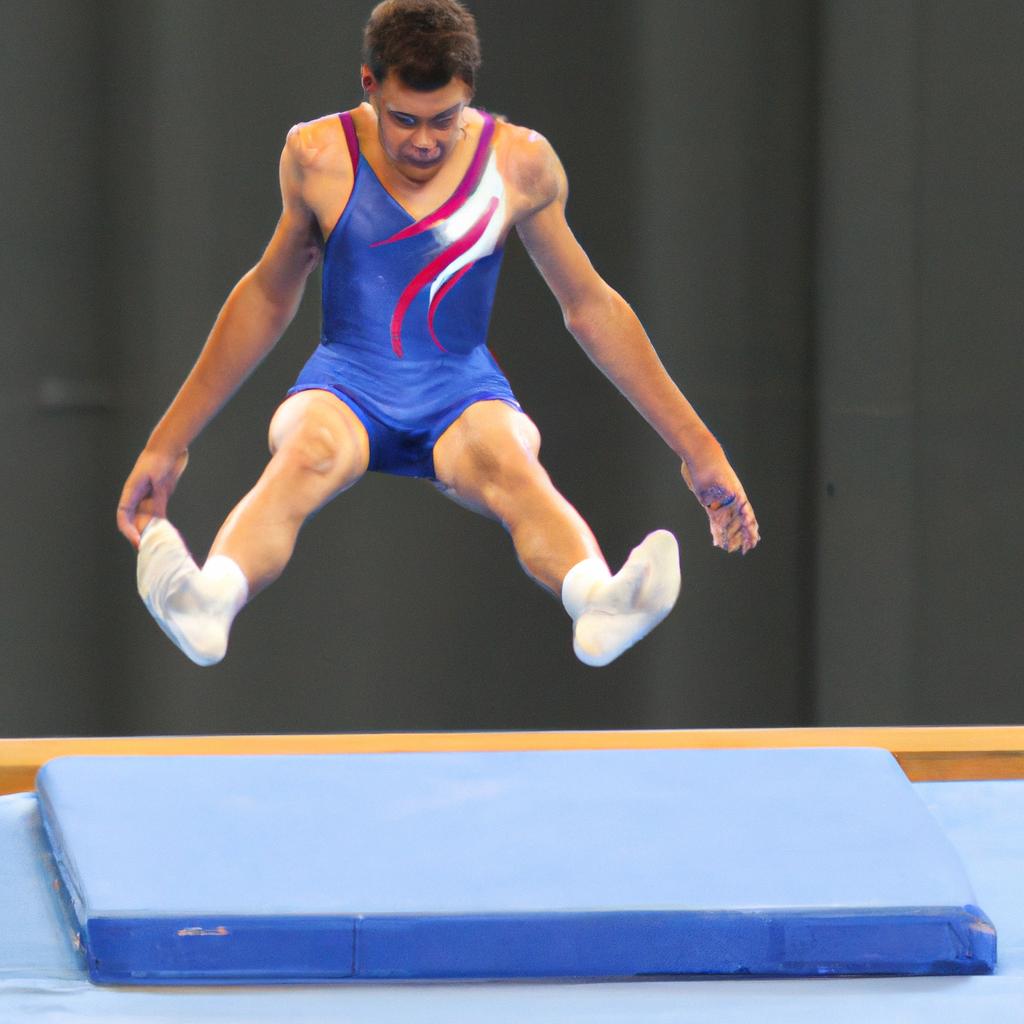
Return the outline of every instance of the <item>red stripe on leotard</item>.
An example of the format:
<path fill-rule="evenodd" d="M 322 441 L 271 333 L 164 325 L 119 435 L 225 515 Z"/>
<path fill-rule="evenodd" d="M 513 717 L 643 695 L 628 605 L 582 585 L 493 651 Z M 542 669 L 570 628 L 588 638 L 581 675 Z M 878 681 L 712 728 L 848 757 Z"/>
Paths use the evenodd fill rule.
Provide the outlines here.
<path fill-rule="evenodd" d="M 491 198 L 485 211 L 468 232 L 441 253 L 418 273 L 404 290 L 398 302 L 391 321 L 390 330 L 393 349 L 399 357 L 403 356 L 401 337 L 401 327 L 408 309 L 415 297 L 428 283 L 436 278 L 442 271 L 466 252 L 482 237 L 499 205 L 499 200 L 496 196 Z"/>
<path fill-rule="evenodd" d="M 433 324 L 437 308 L 443 298 L 466 273 L 475 265 L 475 260 L 466 265 L 456 272 L 439 288 L 430 304 L 428 312 L 428 329 L 435 344 L 442 352 L 448 352 L 440 342 L 435 332 Z"/>

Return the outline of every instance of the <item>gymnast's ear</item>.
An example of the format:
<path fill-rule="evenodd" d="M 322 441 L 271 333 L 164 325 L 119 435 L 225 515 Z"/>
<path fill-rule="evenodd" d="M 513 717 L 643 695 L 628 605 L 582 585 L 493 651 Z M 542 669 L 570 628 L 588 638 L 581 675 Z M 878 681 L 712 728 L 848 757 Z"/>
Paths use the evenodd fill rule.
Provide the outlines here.
<path fill-rule="evenodd" d="M 365 64 L 361 66 L 361 86 L 365 97 L 368 98 L 378 89 L 379 84 L 369 67 Z"/>

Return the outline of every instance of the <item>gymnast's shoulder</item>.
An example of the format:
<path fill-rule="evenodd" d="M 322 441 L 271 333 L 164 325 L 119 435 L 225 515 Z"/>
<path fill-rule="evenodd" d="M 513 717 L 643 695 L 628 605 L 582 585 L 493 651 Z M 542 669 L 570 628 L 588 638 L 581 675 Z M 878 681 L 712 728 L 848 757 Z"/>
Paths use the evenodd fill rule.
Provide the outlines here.
<path fill-rule="evenodd" d="M 340 165 L 350 168 L 351 164 L 344 128 L 338 113 L 333 113 L 295 124 L 288 130 L 282 158 L 291 162 L 297 170 L 307 171 L 327 170 L 336 171 Z"/>
<path fill-rule="evenodd" d="M 551 143 L 537 131 L 500 120 L 496 139 L 503 178 L 529 201 L 529 205 L 534 208 L 545 205 L 560 195 L 565 189 L 565 171 Z"/>

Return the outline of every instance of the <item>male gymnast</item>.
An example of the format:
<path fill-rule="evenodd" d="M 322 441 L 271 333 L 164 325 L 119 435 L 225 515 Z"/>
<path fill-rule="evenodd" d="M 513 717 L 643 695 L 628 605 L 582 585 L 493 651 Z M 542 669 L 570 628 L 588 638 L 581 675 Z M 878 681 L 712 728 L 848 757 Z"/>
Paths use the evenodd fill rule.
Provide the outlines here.
<path fill-rule="evenodd" d="M 283 211 L 265 253 L 232 290 L 192 371 L 150 437 L 123 487 L 117 517 L 120 530 L 138 549 L 138 593 L 162 629 L 194 663 L 210 666 L 225 657 L 231 623 L 242 606 L 283 572 L 305 519 L 371 470 L 432 480 L 446 496 L 503 524 L 526 573 L 560 599 L 572 620 L 575 653 L 586 665 L 606 665 L 653 629 L 673 608 L 680 586 L 679 553 L 673 534 L 659 529 L 646 537 L 613 576 L 587 523 L 554 486 L 538 459 L 540 436 L 484 343 L 505 239 L 513 227 L 562 308 L 566 329 L 681 459 L 683 478 L 709 515 L 713 544 L 730 552 L 751 550 L 760 540 L 756 518 L 724 451 L 667 374 L 631 307 L 598 275 L 565 222 L 566 174 L 547 139 L 471 106 L 481 57 L 473 16 L 456 0 L 386 0 L 373 9 L 365 30 L 361 74 L 365 101 L 354 109 L 297 125 L 289 131 L 279 165 Z M 166 516 L 168 501 L 185 467 L 188 447 L 278 340 L 296 314 L 307 277 L 323 259 L 322 340 L 272 419 L 269 430 L 270 461 L 258 482 L 226 518 L 201 569 Z"/>

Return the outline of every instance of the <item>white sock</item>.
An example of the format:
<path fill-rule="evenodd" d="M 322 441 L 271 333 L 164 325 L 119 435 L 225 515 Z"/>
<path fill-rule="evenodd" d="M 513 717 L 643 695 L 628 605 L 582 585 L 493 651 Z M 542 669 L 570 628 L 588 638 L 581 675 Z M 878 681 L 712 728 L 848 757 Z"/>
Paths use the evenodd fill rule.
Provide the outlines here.
<path fill-rule="evenodd" d="M 562 603 L 566 610 L 574 621 L 582 614 L 595 587 L 611 579 L 611 573 L 603 559 L 594 557 L 584 560 L 574 565 L 564 577 L 561 592 Z"/>
<path fill-rule="evenodd" d="M 602 581 L 593 569 L 583 569 L 587 561 L 574 567 L 563 584 L 563 602 L 574 621 L 574 651 L 580 660 L 591 667 L 607 665 L 645 636 L 669 614 L 677 599 L 681 583 L 678 546 L 673 534 L 660 529 L 648 535 L 632 552 L 620 571 Z M 579 579 L 571 582 L 571 594 L 567 594 L 567 585 L 575 570 L 580 570 Z"/>
<path fill-rule="evenodd" d="M 196 664 L 206 666 L 220 662 L 226 653 L 229 632 L 234 618 L 248 598 L 248 583 L 240 567 L 229 557 L 221 555 L 211 557 L 201 571 L 192 559 L 179 533 L 166 519 L 153 519 L 142 533 L 137 566 L 138 591 L 147 608 L 168 637 Z"/>

